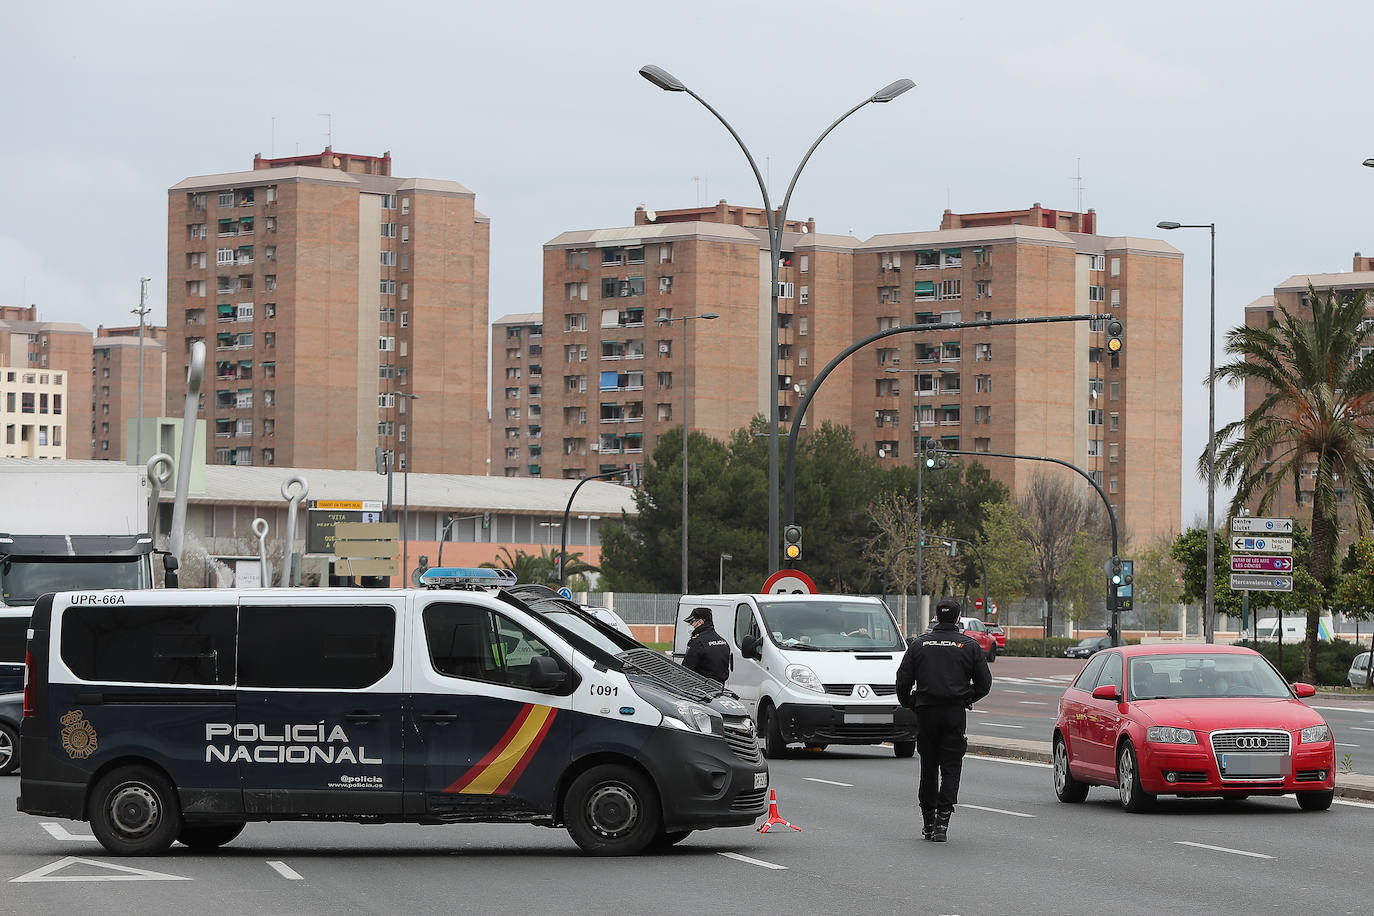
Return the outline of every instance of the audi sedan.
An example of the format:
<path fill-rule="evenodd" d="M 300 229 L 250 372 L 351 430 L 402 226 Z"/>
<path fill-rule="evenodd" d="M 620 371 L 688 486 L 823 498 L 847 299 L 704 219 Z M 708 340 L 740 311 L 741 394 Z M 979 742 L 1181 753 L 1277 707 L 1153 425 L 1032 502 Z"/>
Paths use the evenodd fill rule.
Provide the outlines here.
<path fill-rule="evenodd" d="M 1294 794 L 1305 812 L 1329 809 L 1335 788 L 1335 747 L 1331 729 L 1320 714 L 1300 701 L 1316 694 L 1311 684 L 1288 684 L 1266 659 L 1251 649 L 1237 646 L 1156 644 L 1111 648 L 1096 653 L 1062 696 L 1052 738 L 1054 787 L 1061 802 L 1082 803 L 1092 786 L 1114 787 L 1127 812 L 1148 811 L 1158 795 L 1237 797 Z"/>
<path fill-rule="evenodd" d="M 1083 639 L 1079 643 L 1064 650 L 1063 655 L 1068 658 L 1087 658 L 1104 649 L 1111 647 L 1112 642 L 1110 637 L 1105 636 L 1101 637 L 1091 637 Z"/>

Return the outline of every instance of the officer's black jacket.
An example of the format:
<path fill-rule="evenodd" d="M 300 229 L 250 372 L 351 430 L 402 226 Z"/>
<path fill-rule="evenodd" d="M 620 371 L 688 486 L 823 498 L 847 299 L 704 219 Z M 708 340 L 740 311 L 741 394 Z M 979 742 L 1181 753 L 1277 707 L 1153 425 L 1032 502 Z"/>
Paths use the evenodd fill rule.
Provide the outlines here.
<path fill-rule="evenodd" d="M 896 679 L 896 694 L 902 705 L 912 708 L 933 705 L 971 705 L 986 696 L 991 688 L 991 676 L 984 652 L 974 639 L 964 634 L 955 623 L 937 623 L 931 631 L 917 638 L 907 651 L 899 667 Z"/>
<path fill-rule="evenodd" d="M 682 664 L 687 668 L 705 676 L 715 679 L 723 684 L 728 676 L 731 654 L 729 644 L 709 625 L 703 625 L 693 633 L 687 645 L 687 650 Z"/>

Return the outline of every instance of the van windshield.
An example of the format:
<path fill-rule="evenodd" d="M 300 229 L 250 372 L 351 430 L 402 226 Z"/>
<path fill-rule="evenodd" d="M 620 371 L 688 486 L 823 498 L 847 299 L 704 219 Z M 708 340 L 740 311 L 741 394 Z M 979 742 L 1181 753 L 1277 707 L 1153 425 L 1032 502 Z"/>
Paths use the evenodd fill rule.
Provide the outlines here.
<path fill-rule="evenodd" d="M 905 648 L 895 620 L 885 606 L 869 602 L 847 601 L 841 598 L 819 597 L 814 601 L 760 601 L 758 605 L 763 617 L 765 627 L 774 643 L 783 648 L 821 651 L 892 650 Z"/>
<path fill-rule="evenodd" d="M 144 589 L 153 586 L 148 580 L 146 560 L 138 556 L 118 556 L 98 559 L 88 558 L 72 559 L 49 557 L 29 559 L 10 557 L 0 563 L 0 596 L 6 606 L 32 606 L 39 596 L 48 592 L 115 589 Z"/>

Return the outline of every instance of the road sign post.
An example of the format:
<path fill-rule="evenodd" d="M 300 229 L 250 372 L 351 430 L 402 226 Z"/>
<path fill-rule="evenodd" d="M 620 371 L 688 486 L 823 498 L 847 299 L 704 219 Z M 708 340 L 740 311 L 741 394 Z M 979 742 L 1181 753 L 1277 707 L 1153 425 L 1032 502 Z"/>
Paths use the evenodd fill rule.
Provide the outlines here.
<path fill-rule="evenodd" d="M 1294 519 L 1239 516 L 1231 519 L 1231 567 L 1230 586 L 1233 590 L 1245 592 L 1242 611 L 1242 629 L 1249 615 L 1248 591 L 1292 592 L 1293 586 L 1292 533 Z"/>

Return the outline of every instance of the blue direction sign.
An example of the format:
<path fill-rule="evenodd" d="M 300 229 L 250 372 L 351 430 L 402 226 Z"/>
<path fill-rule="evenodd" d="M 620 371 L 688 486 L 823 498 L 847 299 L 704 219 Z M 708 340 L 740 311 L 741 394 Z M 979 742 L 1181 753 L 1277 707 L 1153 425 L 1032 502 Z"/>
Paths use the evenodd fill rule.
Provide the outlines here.
<path fill-rule="evenodd" d="M 1231 541 L 1231 551 L 1238 551 L 1256 553 L 1270 553 L 1291 555 L 1293 547 L 1293 538 L 1287 537 L 1232 536 Z"/>
<path fill-rule="evenodd" d="M 1290 574 L 1293 568 L 1293 559 L 1289 556 L 1239 555 L 1231 555 L 1231 571 L 1243 572 L 1250 571 L 1276 572 Z"/>

